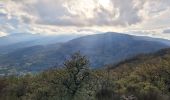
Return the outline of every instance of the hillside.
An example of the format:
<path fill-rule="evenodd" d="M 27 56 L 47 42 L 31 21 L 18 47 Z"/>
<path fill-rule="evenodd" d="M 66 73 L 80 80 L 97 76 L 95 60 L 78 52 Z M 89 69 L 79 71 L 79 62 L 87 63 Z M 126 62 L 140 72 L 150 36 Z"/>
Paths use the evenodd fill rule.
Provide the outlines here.
<path fill-rule="evenodd" d="M 109 33 L 94 35 L 92 35 L 83 37 L 72 40 L 68 42 L 63 45 L 54 53 L 53 53 L 47 58 L 51 58 L 51 55 L 54 55 L 63 54 L 61 57 L 65 58 L 64 55 L 65 54 L 70 55 L 77 51 L 79 51 L 83 54 L 87 56 L 90 60 L 93 67 L 98 67 L 102 66 L 106 64 L 114 63 L 114 64 L 119 62 L 123 60 L 137 55 L 143 53 L 147 53 L 154 52 L 160 49 L 169 47 L 170 46 L 162 42 L 158 42 L 157 39 L 143 37 L 133 36 L 125 34 L 111 33 L 107 32 Z"/>
<path fill-rule="evenodd" d="M 13 68 L 20 72 L 26 71 L 27 72 L 35 72 L 44 70 L 58 65 L 58 66 L 62 65 L 64 60 L 68 58 L 68 56 L 78 51 L 79 51 L 84 55 L 85 55 L 89 58 L 91 66 L 94 68 L 98 68 L 103 66 L 103 65 L 112 63 L 115 64 L 119 62 L 128 58 L 133 57 L 139 54 L 144 53 L 156 52 L 158 50 L 169 47 L 168 45 L 159 41 L 158 43 L 157 39 L 135 36 L 128 35 L 124 34 L 110 33 L 106 33 L 104 34 L 99 34 L 86 36 L 74 39 L 65 43 L 60 44 L 60 45 L 56 44 L 43 46 L 36 46 L 20 49 L 10 53 L 3 55 L 0 56 L 0 67 L 3 68 L 9 68 L 7 69 Z"/>
<path fill-rule="evenodd" d="M 113 69 L 118 68 L 119 70 L 119 67 L 125 66 L 134 67 L 141 66 L 143 64 L 155 65 L 159 65 L 166 62 L 170 62 L 170 50 L 168 47 L 167 49 L 163 49 L 158 51 L 154 53 L 147 54 L 143 54 L 137 55 L 137 56 L 130 59 L 128 59 L 119 63 L 116 65 L 114 65 Z"/>
<path fill-rule="evenodd" d="M 56 69 L 52 69 L 35 75 L 17 76 L 0 77 L 0 100 L 28 100 L 26 99 L 35 100 L 79 100 L 81 97 L 81 100 L 170 100 L 170 57 L 170 49 L 164 49 L 155 53 L 142 55 L 137 56 L 132 59 L 127 60 L 117 65 L 117 68 L 113 65 L 108 65 L 109 69 L 91 69 L 89 65 L 88 59 L 84 56 L 83 56 L 78 53 L 71 55 L 70 59 L 66 60 L 64 65 L 60 68 Z"/>

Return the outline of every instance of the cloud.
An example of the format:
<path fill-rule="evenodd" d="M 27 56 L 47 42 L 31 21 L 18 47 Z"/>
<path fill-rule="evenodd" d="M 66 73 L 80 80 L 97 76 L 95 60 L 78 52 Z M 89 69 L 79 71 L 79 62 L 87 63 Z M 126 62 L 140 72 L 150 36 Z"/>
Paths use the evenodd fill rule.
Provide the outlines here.
<path fill-rule="evenodd" d="M 119 30 L 122 32 L 123 30 L 128 31 L 134 30 L 139 31 L 143 31 L 147 30 L 148 35 L 151 30 L 151 35 L 154 30 L 158 28 L 162 30 L 170 26 L 170 0 L 8 0 L 4 1 L 0 1 L 0 28 L 2 32 L 7 33 L 25 32 L 38 33 L 62 33 L 87 32 L 91 31 L 93 34 L 94 32 L 115 31 Z"/>
<path fill-rule="evenodd" d="M 132 0 L 125 0 L 127 1 L 121 0 L 111 0 L 107 7 L 99 3 L 98 0 L 36 0 L 36 2 L 32 0 L 26 1 L 24 2 L 23 0 L 19 1 L 20 0 L 14 0 L 11 4 L 16 5 L 13 3 L 17 3 L 15 4 L 20 6 L 16 7 L 12 6 L 19 12 L 14 15 L 17 15 L 23 22 L 28 23 L 34 20 L 37 24 L 64 26 L 101 26 L 105 25 L 108 26 L 127 25 L 131 25 L 137 23 L 141 21 L 141 16 L 138 15 L 139 8 L 134 5 Z"/>
<path fill-rule="evenodd" d="M 8 35 L 6 34 L 8 33 L 0 32 L 0 33 L 0 37 Z"/>
<path fill-rule="evenodd" d="M 166 29 L 162 32 L 165 33 L 170 33 L 170 29 Z"/>

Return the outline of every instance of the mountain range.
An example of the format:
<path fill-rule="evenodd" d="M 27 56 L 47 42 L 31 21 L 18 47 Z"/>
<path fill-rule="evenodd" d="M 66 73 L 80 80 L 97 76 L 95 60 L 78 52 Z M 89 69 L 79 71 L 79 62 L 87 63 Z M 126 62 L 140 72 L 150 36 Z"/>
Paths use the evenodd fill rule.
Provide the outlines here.
<path fill-rule="evenodd" d="M 42 45 L 47 45 L 57 43 L 61 43 L 66 42 L 75 38 L 80 37 L 80 35 L 44 35 L 38 34 L 22 33 L 14 33 L 12 34 L 7 36 L 1 37 L 0 38 L 0 54 L 5 54 L 9 53 L 18 49 L 20 49 L 33 46 Z"/>
<path fill-rule="evenodd" d="M 31 45 L 29 45 L 25 47 L 21 47 L 16 49 L 12 49 L 8 50 L 11 52 L 1 53 L 0 58 L 0 74 L 8 73 L 23 72 L 37 72 L 41 71 L 58 66 L 62 65 L 65 60 L 72 54 L 76 52 L 79 52 L 86 56 L 90 61 L 92 68 L 100 68 L 105 65 L 108 64 L 116 64 L 124 60 L 131 58 L 140 54 L 151 53 L 152 53 L 164 48 L 169 48 L 170 44 L 169 40 L 157 39 L 148 37 L 134 36 L 120 33 L 108 32 L 107 33 L 84 36 L 76 38 L 70 37 L 65 41 L 59 41 L 54 39 L 54 40 L 46 38 L 47 40 L 51 40 L 53 42 L 43 43 L 44 38 L 40 40 L 43 41 L 39 44 Z M 24 45 L 26 45 L 30 43 L 22 42 L 18 42 L 20 43 Z M 11 44 L 15 48 L 16 45 Z M 0 47 L 0 51 L 4 50 Z M 39 39 L 34 39 L 37 41 L 39 41 Z M 34 40 L 29 40 L 31 42 Z M 40 42 L 35 42 L 38 43 Z"/>

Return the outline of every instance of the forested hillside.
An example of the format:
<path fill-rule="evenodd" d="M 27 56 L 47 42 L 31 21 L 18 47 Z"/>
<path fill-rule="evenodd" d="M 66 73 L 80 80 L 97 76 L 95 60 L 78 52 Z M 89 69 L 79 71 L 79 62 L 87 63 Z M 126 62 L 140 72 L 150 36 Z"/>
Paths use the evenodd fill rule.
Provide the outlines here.
<path fill-rule="evenodd" d="M 89 64 L 89 60 L 84 56 L 83 57 L 80 53 L 76 53 L 66 60 L 62 67 L 57 69 L 52 69 L 36 75 L 16 76 L 0 77 L 0 100 L 170 100 L 170 49 L 165 49 L 153 54 L 143 55 L 139 55 L 135 58 L 124 61 L 116 65 L 106 65 L 103 69 L 99 69 L 95 70 L 90 68 Z"/>
<path fill-rule="evenodd" d="M 142 53 L 144 54 L 146 53 L 155 52 L 161 49 L 170 47 L 170 43 L 168 40 L 158 39 L 153 38 L 149 37 L 134 36 L 125 34 L 110 32 L 108 32 L 108 33 L 85 36 L 78 38 L 72 40 L 64 43 L 59 43 L 44 45 L 39 45 L 18 49 L 15 51 L 0 56 L 0 74 L 5 75 L 15 74 L 19 74 L 21 75 L 25 73 L 30 73 L 28 72 L 35 73 L 40 72 L 57 65 L 62 65 L 62 64 L 67 57 L 75 52 L 79 51 L 89 59 L 92 68 L 100 68 L 107 64 L 113 63 L 114 64 L 118 63 L 123 60 L 130 58 Z M 10 48 L 11 46 L 10 45 L 8 49 L 12 50 Z M 15 47 L 17 45 L 15 45 L 11 47 Z M 1 47 L 0 50 L 2 50 Z"/>

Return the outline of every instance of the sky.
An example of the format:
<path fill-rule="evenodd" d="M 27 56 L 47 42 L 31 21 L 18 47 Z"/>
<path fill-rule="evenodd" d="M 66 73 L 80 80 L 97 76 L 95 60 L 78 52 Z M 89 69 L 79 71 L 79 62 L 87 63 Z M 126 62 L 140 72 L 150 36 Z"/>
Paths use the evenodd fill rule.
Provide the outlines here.
<path fill-rule="evenodd" d="M 142 35 L 146 36 L 159 37 L 167 39 L 170 39 L 170 0 L 0 0 L 0 36 L 3 36 L 16 33 L 30 33 L 37 34 L 35 33 L 51 35 L 52 34 L 90 34 L 106 32 L 118 32 L 136 35 Z"/>

